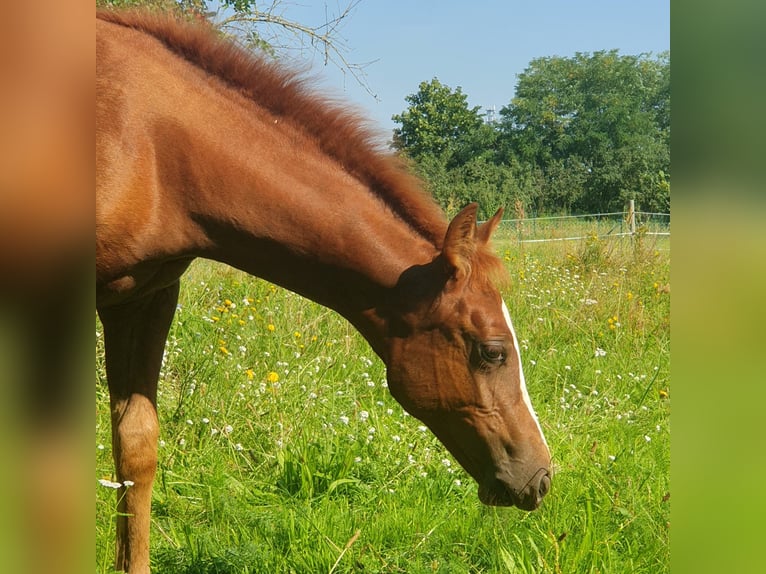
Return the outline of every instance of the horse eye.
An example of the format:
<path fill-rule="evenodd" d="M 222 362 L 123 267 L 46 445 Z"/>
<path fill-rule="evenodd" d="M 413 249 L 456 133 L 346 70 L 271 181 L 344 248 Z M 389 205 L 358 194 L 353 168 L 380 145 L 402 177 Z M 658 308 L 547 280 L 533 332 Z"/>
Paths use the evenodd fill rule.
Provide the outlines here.
<path fill-rule="evenodd" d="M 505 360 L 507 355 L 504 346 L 498 342 L 491 342 L 489 343 L 481 343 L 479 346 L 479 355 L 484 362 L 497 365 L 502 364 Z"/>

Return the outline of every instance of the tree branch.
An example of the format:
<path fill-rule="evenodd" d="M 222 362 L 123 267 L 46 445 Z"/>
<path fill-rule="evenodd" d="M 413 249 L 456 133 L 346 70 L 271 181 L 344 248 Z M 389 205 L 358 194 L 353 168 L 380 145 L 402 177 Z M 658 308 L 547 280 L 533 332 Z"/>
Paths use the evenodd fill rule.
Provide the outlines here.
<path fill-rule="evenodd" d="M 326 66 L 331 63 L 339 68 L 344 74 L 348 72 L 357 83 L 377 101 L 377 96 L 371 89 L 366 80 L 365 68 L 375 62 L 353 63 L 346 58 L 348 48 L 339 30 L 362 0 L 350 0 L 337 16 L 331 17 L 326 13 L 325 22 L 315 26 L 300 23 L 284 16 L 285 8 L 283 0 L 273 0 L 267 9 L 260 9 L 253 4 L 247 11 L 237 11 L 216 23 L 222 31 L 233 35 L 248 44 L 259 44 L 263 46 L 264 41 L 271 49 L 284 50 L 295 49 L 294 41 L 297 40 L 300 50 L 305 49 L 307 42 L 314 51 L 321 53 Z M 292 35 L 294 42 L 285 43 L 284 39 L 285 34 Z M 262 26 L 269 30 L 270 36 L 261 33 Z M 246 39 L 254 36 L 256 41 Z"/>

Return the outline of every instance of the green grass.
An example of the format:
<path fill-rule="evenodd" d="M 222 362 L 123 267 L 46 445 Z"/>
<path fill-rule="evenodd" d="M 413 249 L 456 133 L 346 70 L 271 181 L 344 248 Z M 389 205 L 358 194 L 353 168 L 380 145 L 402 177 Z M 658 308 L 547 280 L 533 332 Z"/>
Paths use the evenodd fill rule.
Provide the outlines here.
<path fill-rule="evenodd" d="M 537 512 L 482 507 L 474 483 L 421 423 L 404 413 L 385 388 L 385 369 L 361 337 L 335 313 L 258 279 L 206 261 L 197 261 L 185 277 L 177 316 L 169 338 L 158 398 L 162 428 L 158 473 L 153 496 L 152 557 L 154 571 L 162 574 L 367 572 L 416 573 L 659 573 L 669 571 L 669 244 L 595 239 L 584 242 L 517 246 L 511 241 L 498 246 L 513 280 L 505 295 L 519 337 L 529 390 L 554 455 L 555 473 L 552 490 Z M 97 478 L 112 477 L 108 402 L 103 365 L 103 346 L 97 337 Z M 111 572 L 116 504 L 113 490 L 97 486 L 97 572 Z"/>

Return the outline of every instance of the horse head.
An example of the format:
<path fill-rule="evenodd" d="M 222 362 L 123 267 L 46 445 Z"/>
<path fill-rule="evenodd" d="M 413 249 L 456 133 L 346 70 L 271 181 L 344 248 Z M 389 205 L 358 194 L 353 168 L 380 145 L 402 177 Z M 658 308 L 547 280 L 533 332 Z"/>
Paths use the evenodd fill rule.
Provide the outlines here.
<path fill-rule="evenodd" d="M 388 342 L 387 364 L 389 388 L 396 399 L 409 413 L 423 421 L 478 483 L 480 500 L 487 505 L 514 506 L 527 510 L 537 508 L 550 487 L 551 463 L 550 453 L 526 390 L 518 343 L 507 309 L 493 280 L 493 269 L 499 268 L 499 260 L 486 248 L 489 238 L 499 223 L 502 211 L 480 226 L 476 225 L 477 206 L 473 203 L 459 213 L 450 224 L 439 256 L 428 264 L 408 269 L 399 280 L 396 298 L 400 306 L 396 321 L 391 321 Z"/>

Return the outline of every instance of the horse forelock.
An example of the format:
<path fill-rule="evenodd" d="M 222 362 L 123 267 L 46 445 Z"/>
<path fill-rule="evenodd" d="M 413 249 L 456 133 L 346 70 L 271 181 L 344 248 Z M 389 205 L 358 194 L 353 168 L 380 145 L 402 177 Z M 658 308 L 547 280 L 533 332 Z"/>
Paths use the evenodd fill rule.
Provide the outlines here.
<path fill-rule="evenodd" d="M 431 196 L 424 190 L 422 182 L 410 172 L 405 161 L 384 151 L 381 139 L 360 116 L 330 98 L 315 94 L 305 76 L 260 57 L 225 38 L 207 21 L 190 22 L 162 12 L 141 10 L 114 11 L 98 10 L 97 19 L 134 29 L 149 35 L 160 41 L 172 52 L 238 91 L 281 120 L 289 122 L 315 140 L 322 151 L 339 163 L 390 208 L 392 212 L 436 246 L 441 247 L 447 223 L 443 213 Z"/>
<path fill-rule="evenodd" d="M 494 253 L 490 246 L 482 245 L 479 249 L 474 257 L 474 261 L 473 265 L 475 269 L 471 274 L 475 283 L 479 283 L 479 287 L 485 290 L 493 286 L 501 289 L 509 286 L 510 282 L 510 278 L 507 269 L 500 258 Z"/>

